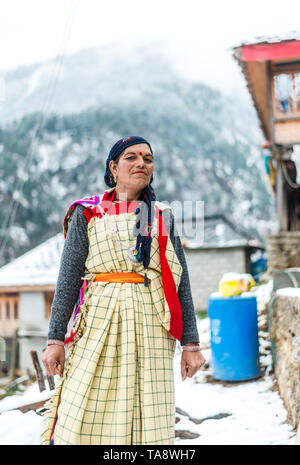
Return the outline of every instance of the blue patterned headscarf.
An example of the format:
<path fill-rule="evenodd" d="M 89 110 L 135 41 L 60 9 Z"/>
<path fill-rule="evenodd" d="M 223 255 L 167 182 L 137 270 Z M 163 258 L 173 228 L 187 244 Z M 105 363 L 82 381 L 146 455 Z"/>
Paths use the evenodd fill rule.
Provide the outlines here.
<path fill-rule="evenodd" d="M 140 262 L 142 262 L 145 270 L 146 270 L 150 262 L 150 255 L 152 238 L 151 233 L 153 220 L 155 211 L 154 208 L 154 201 L 157 199 L 153 188 L 151 184 L 153 180 L 153 176 L 152 176 L 149 184 L 146 186 L 141 194 L 140 200 L 142 200 L 141 208 L 138 207 L 135 211 L 137 214 L 137 221 L 134 230 L 134 235 L 137 235 L 136 249 L 137 251 L 136 259 Z M 106 169 L 104 177 L 105 183 L 110 187 L 114 187 L 116 184 L 109 167 L 110 160 L 116 161 L 121 153 L 128 147 L 137 144 L 144 143 L 148 145 L 153 154 L 150 143 L 141 137 L 135 136 L 129 136 L 120 140 L 114 144 L 109 153 L 106 163 Z M 145 286 L 148 286 L 147 275 L 145 271 Z M 142 231 L 137 233 L 137 231 Z"/>

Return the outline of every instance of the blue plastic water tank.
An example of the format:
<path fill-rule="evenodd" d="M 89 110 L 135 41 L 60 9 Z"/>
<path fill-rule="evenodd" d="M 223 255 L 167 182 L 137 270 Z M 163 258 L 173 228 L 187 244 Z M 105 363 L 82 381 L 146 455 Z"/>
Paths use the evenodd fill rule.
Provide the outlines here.
<path fill-rule="evenodd" d="M 260 376 L 259 362 L 258 326 L 257 321 L 257 302 L 255 296 L 243 297 L 239 296 L 229 297 L 210 296 L 208 299 L 208 314 L 210 322 L 210 326 L 212 363 L 212 377 L 219 380 L 229 380 L 233 381 L 246 380 Z"/>

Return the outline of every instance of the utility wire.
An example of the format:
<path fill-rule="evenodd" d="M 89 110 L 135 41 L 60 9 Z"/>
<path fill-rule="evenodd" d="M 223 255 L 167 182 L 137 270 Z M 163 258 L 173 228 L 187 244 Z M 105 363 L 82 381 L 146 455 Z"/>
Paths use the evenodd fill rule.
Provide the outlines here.
<path fill-rule="evenodd" d="M 32 161 L 33 154 L 41 132 L 44 128 L 46 117 L 46 113 L 51 102 L 57 85 L 59 73 L 65 57 L 65 52 L 74 18 L 77 5 L 79 0 L 73 0 L 63 35 L 55 61 L 55 66 L 52 77 L 50 77 L 46 91 L 46 98 L 38 120 L 33 131 L 33 136 L 27 153 L 25 158 L 24 167 L 24 176 L 19 181 L 13 193 L 10 204 L 7 210 L 7 214 L 1 229 L 0 237 L 3 238 L 0 249 L 0 257 L 1 257 L 6 246 L 8 238 L 8 232 L 14 221 L 18 205 L 19 203 L 17 199 L 21 197 L 26 180 L 28 179 L 26 175 L 29 172 Z"/>

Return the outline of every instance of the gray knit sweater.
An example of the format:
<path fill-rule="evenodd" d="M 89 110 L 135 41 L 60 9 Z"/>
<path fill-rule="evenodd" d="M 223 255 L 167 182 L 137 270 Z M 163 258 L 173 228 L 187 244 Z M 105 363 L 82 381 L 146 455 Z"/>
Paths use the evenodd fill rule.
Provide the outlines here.
<path fill-rule="evenodd" d="M 59 273 L 54 297 L 51 308 L 51 315 L 49 325 L 48 339 L 52 339 L 64 341 L 67 328 L 74 306 L 78 298 L 79 290 L 82 284 L 81 278 L 85 271 L 85 264 L 89 248 L 89 241 L 87 231 L 87 220 L 83 213 L 85 207 L 79 204 L 77 204 L 67 233 L 61 258 Z M 184 252 L 179 235 L 177 233 L 172 212 L 168 209 L 163 211 L 163 219 L 167 229 L 176 254 L 183 269 L 181 279 L 178 290 L 178 297 L 182 308 L 183 330 L 181 341 L 181 345 L 191 342 L 199 342 L 199 338 L 188 272 Z"/>

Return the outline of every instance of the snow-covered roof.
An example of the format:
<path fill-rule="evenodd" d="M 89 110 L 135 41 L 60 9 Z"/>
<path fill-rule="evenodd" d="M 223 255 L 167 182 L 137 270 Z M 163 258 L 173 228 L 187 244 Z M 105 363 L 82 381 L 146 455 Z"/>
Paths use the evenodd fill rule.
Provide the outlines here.
<path fill-rule="evenodd" d="M 276 45 L 284 43 L 292 43 L 296 44 L 297 48 L 296 56 L 299 56 L 298 50 L 300 38 L 300 32 L 294 30 L 286 33 L 270 36 L 258 36 L 251 39 L 242 41 L 231 48 L 233 52 L 233 58 L 237 61 L 246 80 L 246 84 L 259 118 L 259 123 L 265 137 L 268 141 L 271 136 L 271 130 L 269 116 L 268 92 L 266 82 L 267 69 L 266 65 L 262 66 L 262 62 L 268 61 L 274 52 L 271 51 Z M 270 55 L 266 54 L 264 60 L 261 56 L 257 59 L 253 59 L 253 54 L 251 60 L 245 60 L 243 54 L 243 48 L 252 47 L 253 45 L 256 49 L 256 46 L 270 49 Z M 282 57 L 294 57 L 295 53 L 295 48 L 293 45 L 292 54 L 284 55 Z M 249 61 L 251 64 L 251 73 L 249 67 Z M 253 63 L 256 62 L 255 68 L 253 68 Z M 280 57 L 277 53 L 276 58 Z"/>
<path fill-rule="evenodd" d="M 59 270 L 60 260 L 64 243 L 63 233 L 58 233 L 58 234 L 5 265 L 0 268 L 0 287 L 14 286 L 51 285 L 56 284 Z"/>
<path fill-rule="evenodd" d="M 240 47 L 244 45 L 262 44 L 273 43 L 277 43 L 286 41 L 299 40 L 300 40 L 300 31 L 293 30 L 295 31 L 291 31 L 284 33 L 280 34 L 271 36 L 256 36 L 249 40 L 242 41 L 242 42 L 238 44 L 231 48 L 235 48 Z"/>
<path fill-rule="evenodd" d="M 232 241 L 222 242 L 208 243 L 206 242 L 202 243 L 194 241 L 187 240 L 183 240 L 183 244 L 186 249 L 192 249 L 196 250 L 207 249 L 220 249 L 245 248 L 249 248 L 265 250 L 264 245 L 259 242 L 254 240 L 252 241 Z"/>
<path fill-rule="evenodd" d="M 199 222 L 195 222 L 195 219 L 190 218 L 181 223 L 178 219 L 176 223 L 177 229 L 186 248 L 197 249 L 206 248 L 221 248 L 244 247 L 250 247 L 265 248 L 264 243 L 259 239 L 255 238 L 243 227 L 229 220 L 225 215 L 217 214 L 210 217 L 205 217 L 204 220 L 199 219 Z"/>

